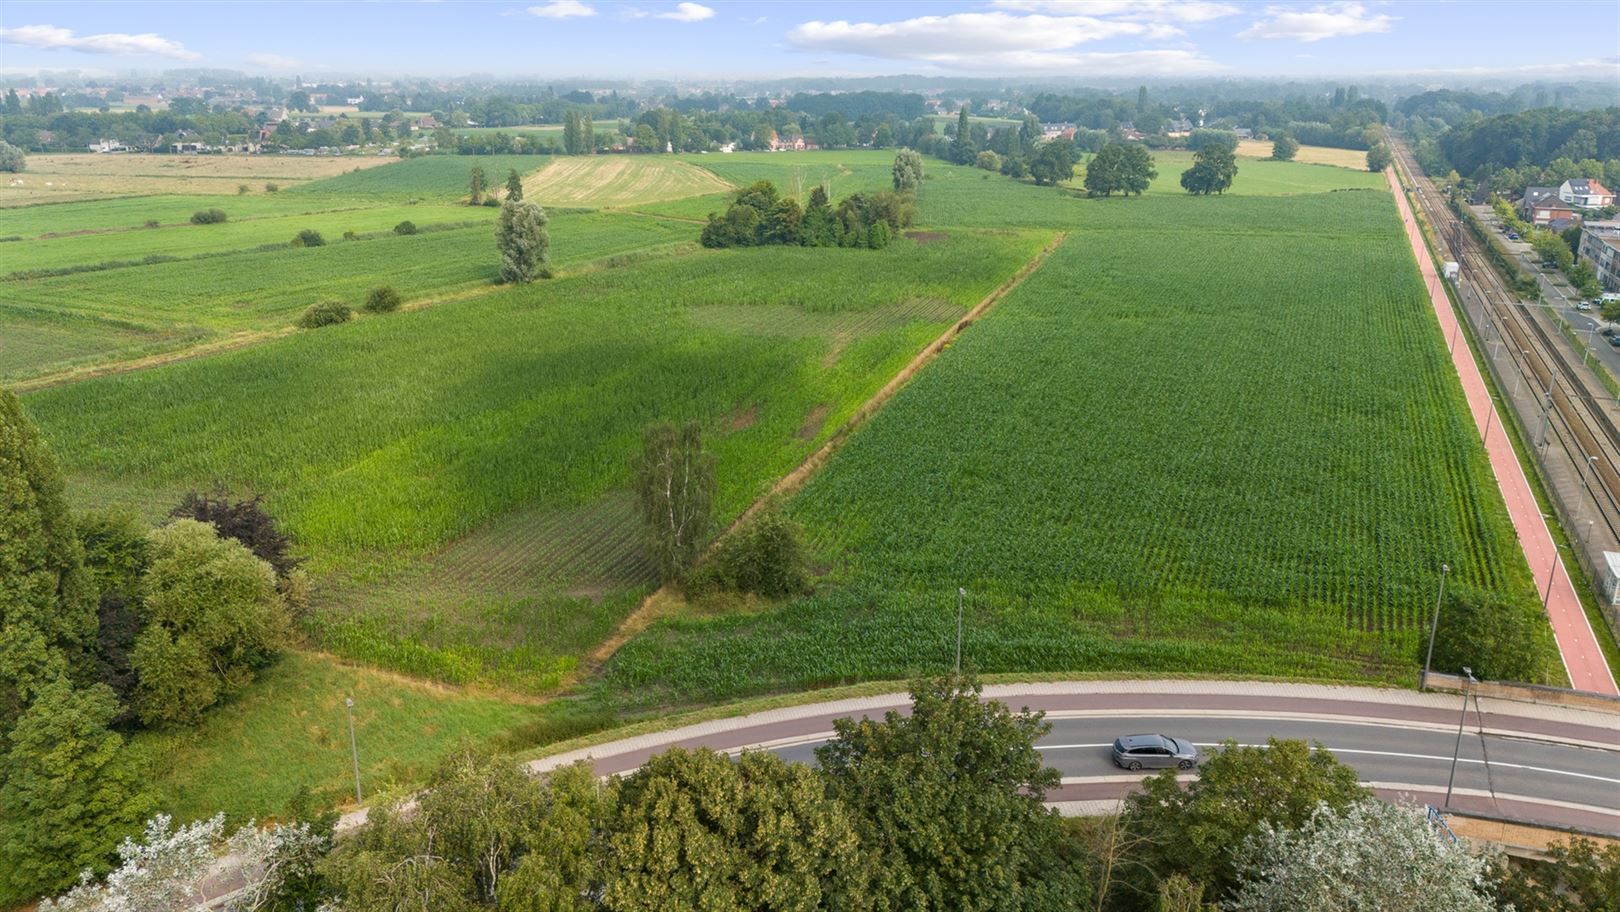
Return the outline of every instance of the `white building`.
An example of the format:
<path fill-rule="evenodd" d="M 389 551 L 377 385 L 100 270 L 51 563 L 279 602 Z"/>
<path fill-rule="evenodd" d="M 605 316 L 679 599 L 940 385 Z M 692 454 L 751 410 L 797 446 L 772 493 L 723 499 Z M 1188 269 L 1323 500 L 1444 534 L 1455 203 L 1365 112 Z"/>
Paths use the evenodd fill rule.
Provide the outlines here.
<path fill-rule="evenodd" d="M 1615 204 L 1615 195 L 1596 179 L 1567 179 L 1558 189 L 1558 197 L 1563 201 L 1582 208 L 1601 208 Z"/>

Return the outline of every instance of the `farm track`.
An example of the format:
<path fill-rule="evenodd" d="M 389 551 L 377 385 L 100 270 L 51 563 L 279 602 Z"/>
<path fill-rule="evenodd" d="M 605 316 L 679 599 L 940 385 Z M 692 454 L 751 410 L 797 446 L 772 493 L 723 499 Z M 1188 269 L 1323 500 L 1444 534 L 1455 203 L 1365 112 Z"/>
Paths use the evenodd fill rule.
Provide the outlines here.
<path fill-rule="evenodd" d="M 1067 232 L 1059 232 L 1057 236 L 1015 274 L 991 292 L 914 357 L 906 366 L 855 411 L 825 442 L 751 505 L 711 543 L 700 560 L 722 540 L 759 511 L 769 501 L 797 490 L 822 468 L 856 429 L 880 409 L 913 377 L 957 337 L 1033 274 L 1067 238 Z M 593 672 L 612 657 L 623 645 L 657 619 L 679 597 L 667 586 L 661 586 L 643 600 L 598 647 L 582 658 L 573 671 L 565 676 L 559 689 L 566 689 Z"/>

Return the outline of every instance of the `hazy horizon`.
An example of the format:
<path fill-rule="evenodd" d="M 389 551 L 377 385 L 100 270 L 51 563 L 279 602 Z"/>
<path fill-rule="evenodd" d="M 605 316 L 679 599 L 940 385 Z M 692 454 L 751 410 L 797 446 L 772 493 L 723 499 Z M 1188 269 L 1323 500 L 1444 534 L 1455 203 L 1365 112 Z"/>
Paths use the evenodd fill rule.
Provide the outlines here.
<path fill-rule="evenodd" d="M 615 2 L 556 0 L 537 2 L 381 2 L 290 5 L 254 2 L 236 4 L 8 2 L 0 22 L 0 73 L 11 76 L 77 71 L 79 78 L 131 78 L 177 69 L 219 69 L 284 78 L 464 78 L 728 83 L 782 79 L 891 77 L 996 79 L 1020 82 L 1228 79 L 1403 79 L 1462 85 L 1493 81 L 1612 80 L 1620 97 L 1620 3 L 1364 2 L 1287 3 L 1150 0 L 1001 0 L 907 3 Z"/>

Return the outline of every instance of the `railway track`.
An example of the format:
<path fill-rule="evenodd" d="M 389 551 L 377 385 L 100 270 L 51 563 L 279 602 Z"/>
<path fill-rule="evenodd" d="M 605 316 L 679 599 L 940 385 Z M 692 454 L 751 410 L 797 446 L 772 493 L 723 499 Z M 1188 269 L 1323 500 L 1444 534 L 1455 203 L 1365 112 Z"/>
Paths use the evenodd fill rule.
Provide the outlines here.
<path fill-rule="evenodd" d="M 1486 335 L 1496 335 L 1485 343 L 1498 342 L 1516 353 L 1532 388 L 1540 390 L 1541 415 L 1520 414 L 1527 431 L 1532 433 L 1531 445 L 1544 450 L 1555 435 L 1580 474 L 1578 497 L 1583 498 L 1587 487 L 1597 508 L 1591 521 L 1603 523 L 1610 539 L 1620 543 L 1620 430 L 1601 402 L 1609 398 L 1593 393 L 1583 365 L 1572 364 L 1565 349 L 1530 308 L 1517 303 L 1482 250 L 1480 241 L 1463 227 L 1458 216 L 1447 209 L 1403 142 L 1390 142 L 1412 186 L 1419 189 L 1417 203 L 1433 226 L 1447 236 L 1453 256 L 1464 266 L 1466 279 L 1458 284 L 1460 293 L 1471 293 L 1487 316 Z"/>

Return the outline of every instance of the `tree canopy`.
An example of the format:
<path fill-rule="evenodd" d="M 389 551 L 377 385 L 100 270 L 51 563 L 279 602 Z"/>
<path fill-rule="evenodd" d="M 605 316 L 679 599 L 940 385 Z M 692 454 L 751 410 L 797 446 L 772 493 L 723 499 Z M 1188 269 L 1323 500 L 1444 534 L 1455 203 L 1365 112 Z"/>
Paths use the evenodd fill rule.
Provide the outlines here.
<path fill-rule="evenodd" d="M 1106 196 L 1116 193 L 1141 195 L 1158 175 L 1152 157 L 1145 146 L 1137 143 L 1111 142 L 1104 146 L 1087 164 L 1084 186 L 1089 196 Z"/>

